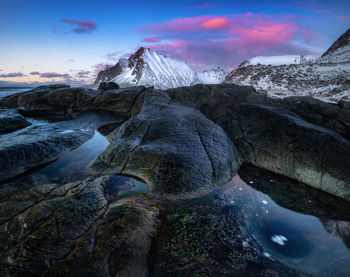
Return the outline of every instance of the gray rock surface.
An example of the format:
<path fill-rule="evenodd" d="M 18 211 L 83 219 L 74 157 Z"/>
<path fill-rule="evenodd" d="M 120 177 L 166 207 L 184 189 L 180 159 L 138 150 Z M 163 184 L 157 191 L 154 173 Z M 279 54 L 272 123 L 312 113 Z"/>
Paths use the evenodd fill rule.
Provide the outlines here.
<path fill-rule="evenodd" d="M 0 139 L 0 181 L 2 182 L 11 178 L 19 175 L 29 170 L 52 161 L 81 144 L 93 136 L 93 131 L 73 130 L 70 132 L 65 132 L 65 130 L 52 128 L 48 126 L 34 126 L 17 135 L 13 136 L 2 136 Z"/>
<path fill-rule="evenodd" d="M 241 137 L 237 137 L 238 148 L 247 161 L 257 166 L 288 177 L 342 198 L 350 200 L 350 175 L 348 169 L 350 165 L 350 142 L 345 139 L 334 132 L 319 126 L 311 124 L 298 116 L 284 109 L 267 105 L 242 104 L 237 107 L 237 112 L 239 119 L 239 123 L 242 133 Z"/>
<path fill-rule="evenodd" d="M 0 110 L 0 135 L 6 134 L 23 128 L 27 127 L 31 125 L 31 123 L 29 122 L 15 110 Z"/>
<path fill-rule="evenodd" d="M 349 215 L 336 206 L 350 199 L 350 169 L 349 112 L 341 107 L 308 98 L 290 98 L 276 101 L 256 92 L 252 87 L 242 87 L 230 84 L 216 85 L 199 85 L 162 91 L 143 87 L 98 91 L 85 88 L 72 88 L 59 86 L 46 86 L 0 99 L 0 107 L 19 108 L 22 115 L 53 115 L 57 118 L 75 117 L 82 113 L 87 114 L 72 121 L 29 127 L 21 133 L 3 135 L 0 139 L 0 180 L 5 180 L 53 160 L 92 137 L 92 129 L 101 128 L 110 143 L 104 152 L 92 163 L 89 174 L 72 183 L 55 182 L 26 187 L 4 183 L 0 185 L 0 276 L 185 276 L 189 275 L 210 276 L 303 276 L 300 272 L 264 254 L 264 247 L 252 233 L 244 218 L 245 210 L 243 194 L 232 192 L 233 184 L 225 185 L 238 171 L 243 161 L 290 178 L 271 195 L 291 209 L 307 189 L 292 189 L 288 182 L 298 181 L 344 199 L 331 205 L 338 212 L 330 214 L 316 210 L 327 201 L 321 201 L 305 208 L 315 209 L 311 214 L 327 217 L 326 228 L 348 241 L 347 225 L 334 224 L 328 220 L 347 220 Z M 119 184 L 123 178 L 143 180 L 143 193 L 131 196 L 126 190 L 130 189 L 130 183 Z M 100 117 L 91 116 L 91 112 L 113 114 Z M 287 202 L 289 189 L 296 193 Z M 309 194 L 316 199 L 321 196 L 313 192 Z"/>
<path fill-rule="evenodd" d="M 98 179 L 93 182 L 85 181 L 58 186 L 54 184 L 49 184 L 34 188 L 28 191 L 15 193 L 5 202 L 1 203 L 2 208 L 0 214 L 0 255 L 1 261 L 0 276 L 102 276 L 120 274 L 119 276 L 145 276 L 147 271 L 147 254 L 158 223 L 157 219 L 158 209 L 150 205 L 147 200 L 139 196 L 133 197 L 109 204 L 103 194 L 103 187 Z M 19 204 L 16 209 L 11 208 L 15 203 Z"/>
<path fill-rule="evenodd" d="M 97 172 L 126 174 L 137 177 L 145 181 L 150 187 L 150 191 L 173 193 L 189 192 L 203 188 L 222 184 L 230 180 L 237 170 L 240 164 L 240 159 L 234 146 L 222 128 L 212 122 L 197 110 L 171 101 L 172 99 L 166 94 L 160 91 L 146 91 L 143 96 L 142 106 L 138 113 L 110 134 L 108 138 L 111 143 L 104 153 L 100 155 L 92 166 Z"/>

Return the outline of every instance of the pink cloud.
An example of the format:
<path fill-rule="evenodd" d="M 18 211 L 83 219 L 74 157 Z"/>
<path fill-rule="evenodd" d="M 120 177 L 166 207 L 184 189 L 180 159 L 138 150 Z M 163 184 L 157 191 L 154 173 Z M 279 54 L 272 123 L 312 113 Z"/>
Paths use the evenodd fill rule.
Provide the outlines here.
<path fill-rule="evenodd" d="M 200 26 L 207 30 L 225 29 L 225 28 L 229 27 L 229 20 L 223 17 L 215 17 L 217 18 L 212 18 L 203 22 Z"/>
<path fill-rule="evenodd" d="M 113 64 L 100 63 L 93 66 L 94 68 L 94 70 L 95 78 L 99 72 L 103 70 L 104 70 L 109 67 L 114 66 L 114 64 Z"/>
<path fill-rule="evenodd" d="M 142 40 L 143 42 L 152 43 L 156 42 L 160 42 L 162 40 L 158 37 L 154 36 L 152 37 L 148 37 Z"/>
<path fill-rule="evenodd" d="M 287 24 L 289 23 L 283 24 L 273 23 L 268 26 L 253 26 L 252 28 L 236 27 L 233 28 L 233 33 L 238 34 L 242 38 L 253 40 L 259 40 L 278 41 L 282 42 L 290 39 L 293 34 L 298 28 L 295 24 Z"/>
<path fill-rule="evenodd" d="M 292 15 L 274 17 L 262 14 L 247 13 L 228 16 L 221 16 L 207 15 L 189 18 L 179 18 L 164 22 L 156 23 L 152 23 L 139 27 L 138 31 L 161 39 L 161 42 L 148 46 L 153 49 L 186 61 L 192 66 L 199 70 L 221 66 L 225 68 L 231 68 L 238 65 L 244 60 L 257 55 L 309 54 L 311 52 L 302 46 L 306 42 L 314 44 L 314 32 L 301 26 L 292 20 Z"/>
<path fill-rule="evenodd" d="M 208 14 L 204 16 L 193 17 L 185 18 L 179 18 L 175 19 L 162 23 L 151 23 L 140 27 L 139 30 L 144 32 L 148 32 L 155 31 L 160 33 L 177 32 L 190 32 L 197 31 L 202 28 L 200 26 L 202 23 L 211 18 Z"/>
<path fill-rule="evenodd" d="M 68 24 L 77 26 L 77 28 L 75 28 L 74 27 L 73 32 L 80 34 L 86 33 L 90 33 L 95 30 L 96 30 L 96 23 L 91 21 L 76 20 L 68 19 L 61 19 L 60 21 Z"/>
<path fill-rule="evenodd" d="M 105 57 L 110 61 L 114 61 L 112 62 L 118 61 L 120 56 L 122 52 L 121 51 L 117 51 L 115 52 L 106 54 L 106 56 Z"/>

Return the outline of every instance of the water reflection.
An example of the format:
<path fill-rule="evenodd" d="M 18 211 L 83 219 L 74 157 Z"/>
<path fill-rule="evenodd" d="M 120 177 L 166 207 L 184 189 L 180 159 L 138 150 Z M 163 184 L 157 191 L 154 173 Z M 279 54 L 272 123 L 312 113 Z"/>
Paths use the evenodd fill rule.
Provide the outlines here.
<path fill-rule="evenodd" d="M 105 150 L 109 143 L 107 139 L 97 131 L 95 131 L 94 136 L 89 140 L 75 149 L 67 153 L 57 160 L 40 169 L 12 181 L 10 184 L 14 186 L 18 185 L 24 188 L 52 182 L 59 183 L 64 183 L 76 180 L 83 177 L 85 174 L 85 170 L 90 162 Z"/>
<path fill-rule="evenodd" d="M 110 176 L 110 177 L 105 179 L 102 183 L 104 187 L 104 194 L 108 201 L 111 202 L 115 201 L 132 194 L 141 193 L 146 193 L 148 189 L 148 188 L 147 184 L 129 177 L 125 176 L 115 175 Z"/>
<path fill-rule="evenodd" d="M 232 197 L 231 203 L 243 212 L 249 231 L 259 242 L 264 249 L 266 255 L 301 271 L 316 276 L 350 276 L 350 267 L 348 267 L 350 260 L 349 240 L 350 236 L 350 207 L 349 203 L 316 190 L 303 187 L 288 179 L 251 167 L 243 168 L 240 173 L 242 180 L 237 175 L 233 181 L 234 186 L 230 189 L 229 193 Z"/>

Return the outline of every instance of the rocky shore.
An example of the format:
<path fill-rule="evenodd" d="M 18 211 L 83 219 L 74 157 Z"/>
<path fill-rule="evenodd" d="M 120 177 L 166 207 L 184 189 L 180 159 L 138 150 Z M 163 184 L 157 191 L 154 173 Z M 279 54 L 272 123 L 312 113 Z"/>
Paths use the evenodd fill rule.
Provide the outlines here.
<path fill-rule="evenodd" d="M 256 171 L 288 180 L 275 187 L 275 198 L 289 209 L 298 198 L 288 203 L 285 199 L 301 192 L 323 198 L 325 204 L 312 209 L 304 208 L 302 203 L 293 208 L 322 218 L 327 230 L 332 230 L 349 243 L 346 223 L 338 224 L 337 219 L 346 222 L 350 205 L 350 109 L 307 97 L 290 97 L 282 99 L 272 99 L 252 88 L 230 84 L 216 85 L 200 85 L 164 90 L 142 87 L 118 88 L 112 85 L 103 85 L 103 89 L 73 88 L 63 85 L 43 86 L 0 99 L 0 263 L 0 276 L 244 276 L 304 276 L 308 274 L 267 255 L 259 240 L 250 232 L 244 217 L 245 209 L 232 208 L 241 198 L 228 190 L 238 185 L 237 172 L 243 180 L 257 175 L 256 184 L 260 178 Z M 89 165 L 84 176 L 71 182 L 51 182 L 29 187 L 11 185 L 10 181 L 53 161 L 89 140 L 97 129 L 107 137 L 109 144 Z M 125 176 L 130 182 L 124 188 L 137 181 L 148 187 L 147 193 L 138 193 L 122 197 L 114 195 L 113 187 L 122 182 L 114 176 Z M 339 207 L 331 206 L 340 214 L 315 211 L 339 200 Z M 99 114 L 105 118 L 89 122 L 79 119 L 89 114 Z M 297 184 L 289 196 L 283 194 L 285 182 Z M 44 119 L 49 122 L 42 126 L 31 123 L 32 118 Z M 67 121 L 75 122 L 74 126 L 64 127 Z M 269 191 L 262 184 L 258 189 Z"/>

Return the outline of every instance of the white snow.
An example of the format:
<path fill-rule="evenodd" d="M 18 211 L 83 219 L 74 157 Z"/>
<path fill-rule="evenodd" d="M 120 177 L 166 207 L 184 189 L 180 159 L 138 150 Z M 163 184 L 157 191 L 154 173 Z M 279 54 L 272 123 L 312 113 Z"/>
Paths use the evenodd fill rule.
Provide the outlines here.
<path fill-rule="evenodd" d="M 299 64 L 307 62 L 316 60 L 319 56 L 311 55 L 283 55 L 279 56 L 256 56 L 244 62 L 241 66 L 245 66 L 256 65 L 260 64 L 261 65 L 282 65 Z"/>
<path fill-rule="evenodd" d="M 327 102 L 337 102 L 341 99 L 350 100 L 350 46 L 346 46 L 328 55 L 315 60 L 309 60 L 300 64 L 278 65 L 271 66 L 259 64 L 252 66 L 242 65 L 228 75 L 226 82 L 231 82 L 240 85 L 251 85 L 258 91 L 262 91 L 266 92 L 268 96 L 278 98 L 292 96 L 311 96 Z M 267 64 L 269 59 L 265 59 Z"/>
<path fill-rule="evenodd" d="M 219 67 L 216 69 L 214 69 L 200 72 L 196 72 L 197 78 L 199 79 L 199 83 L 206 84 L 218 84 L 223 82 L 227 74 L 227 72 L 221 68 Z"/>
<path fill-rule="evenodd" d="M 288 239 L 282 235 L 274 235 L 271 237 L 271 241 L 273 241 L 275 243 L 280 244 L 278 245 L 284 246 L 286 241 L 288 241 Z"/>

